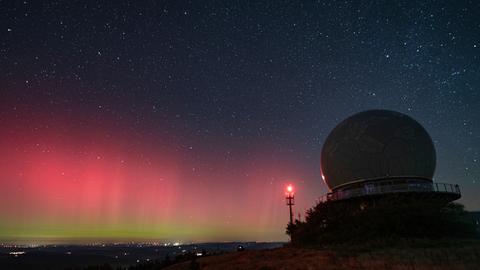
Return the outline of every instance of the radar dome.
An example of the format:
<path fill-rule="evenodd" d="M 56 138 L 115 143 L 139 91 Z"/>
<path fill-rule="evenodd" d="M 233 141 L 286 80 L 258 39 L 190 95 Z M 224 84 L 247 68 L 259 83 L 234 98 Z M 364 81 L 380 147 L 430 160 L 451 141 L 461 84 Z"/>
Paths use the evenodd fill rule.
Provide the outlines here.
<path fill-rule="evenodd" d="M 352 182 L 367 180 L 382 179 L 393 177 L 416 177 L 432 181 L 436 163 L 436 154 L 432 140 L 424 128 L 412 118 L 404 114 L 386 110 L 371 110 L 358 113 L 346 119 L 336 126 L 328 136 L 324 144 L 321 155 L 321 163 L 322 177 L 331 190 Z"/>

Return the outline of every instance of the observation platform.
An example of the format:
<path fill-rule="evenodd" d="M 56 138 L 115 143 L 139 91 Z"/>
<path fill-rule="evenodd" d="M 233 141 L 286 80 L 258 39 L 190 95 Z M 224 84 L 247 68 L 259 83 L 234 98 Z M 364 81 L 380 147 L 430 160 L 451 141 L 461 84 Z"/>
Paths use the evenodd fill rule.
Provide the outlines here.
<path fill-rule="evenodd" d="M 337 188 L 325 195 L 319 198 L 319 202 L 336 201 L 371 196 L 379 196 L 397 193 L 425 195 L 444 199 L 448 201 L 453 201 L 459 199 L 461 196 L 460 188 L 458 184 L 439 183 L 419 178 L 391 178 L 383 180 L 368 180 L 358 181 L 343 185 Z"/>

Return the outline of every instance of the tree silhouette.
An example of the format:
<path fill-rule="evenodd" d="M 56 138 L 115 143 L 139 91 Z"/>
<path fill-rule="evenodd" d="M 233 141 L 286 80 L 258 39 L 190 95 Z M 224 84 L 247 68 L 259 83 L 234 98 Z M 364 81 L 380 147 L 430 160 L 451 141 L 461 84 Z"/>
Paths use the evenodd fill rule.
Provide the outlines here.
<path fill-rule="evenodd" d="M 379 198 L 356 200 L 348 200 L 328 202 L 321 202 L 307 211 L 304 222 L 296 220 L 294 224 L 288 224 L 286 232 L 291 237 L 293 245 L 325 245 L 338 243 L 355 242 L 379 239 L 377 240 L 396 238 L 445 238 L 472 237 L 476 236 L 475 226 L 468 218 L 463 205 L 456 203 L 446 203 L 435 199 L 422 200 L 414 196 L 392 195 Z"/>

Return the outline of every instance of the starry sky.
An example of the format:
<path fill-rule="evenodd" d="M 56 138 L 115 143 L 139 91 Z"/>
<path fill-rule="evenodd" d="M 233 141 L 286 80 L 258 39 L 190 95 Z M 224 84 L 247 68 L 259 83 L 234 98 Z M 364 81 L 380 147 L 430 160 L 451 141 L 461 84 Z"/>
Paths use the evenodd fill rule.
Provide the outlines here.
<path fill-rule="evenodd" d="M 295 214 L 301 214 L 328 190 L 320 176 L 320 151 L 328 133 L 340 121 L 352 114 L 369 109 L 390 109 L 410 115 L 424 126 L 434 141 L 437 153 L 435 181 L 460 184 L 463 194 L 460 200 L 469 210 L 480 210 L 480 2 L 476 1 L 154 1 L 4 1 L 0 2 L 0 241 L 57 242 L 152 240 L 178 241 L 287 240 L 284 230 L 289 218 L 283 191 L 287 183 L 293 183 L 296 190 Z"/>

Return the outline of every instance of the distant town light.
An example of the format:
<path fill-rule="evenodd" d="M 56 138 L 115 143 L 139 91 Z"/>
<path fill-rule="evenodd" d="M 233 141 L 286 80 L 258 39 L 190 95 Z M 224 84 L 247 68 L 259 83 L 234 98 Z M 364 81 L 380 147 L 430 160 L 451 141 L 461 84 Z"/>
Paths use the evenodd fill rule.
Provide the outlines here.
<path fill-rule="evenodd" d="M 26 253 L 23 251 L 16 251 L 14 252 L 9 252 L 10 255 L 22 255 Z"/>
<path fill-rule="evenodd" d="M 18 257 L 20 255 L 22 255 L 26 253 L 27 252 L 21 251 L 13 251 L 8 253 L 11 255 L 15 255 L 13 256 Z"/>

